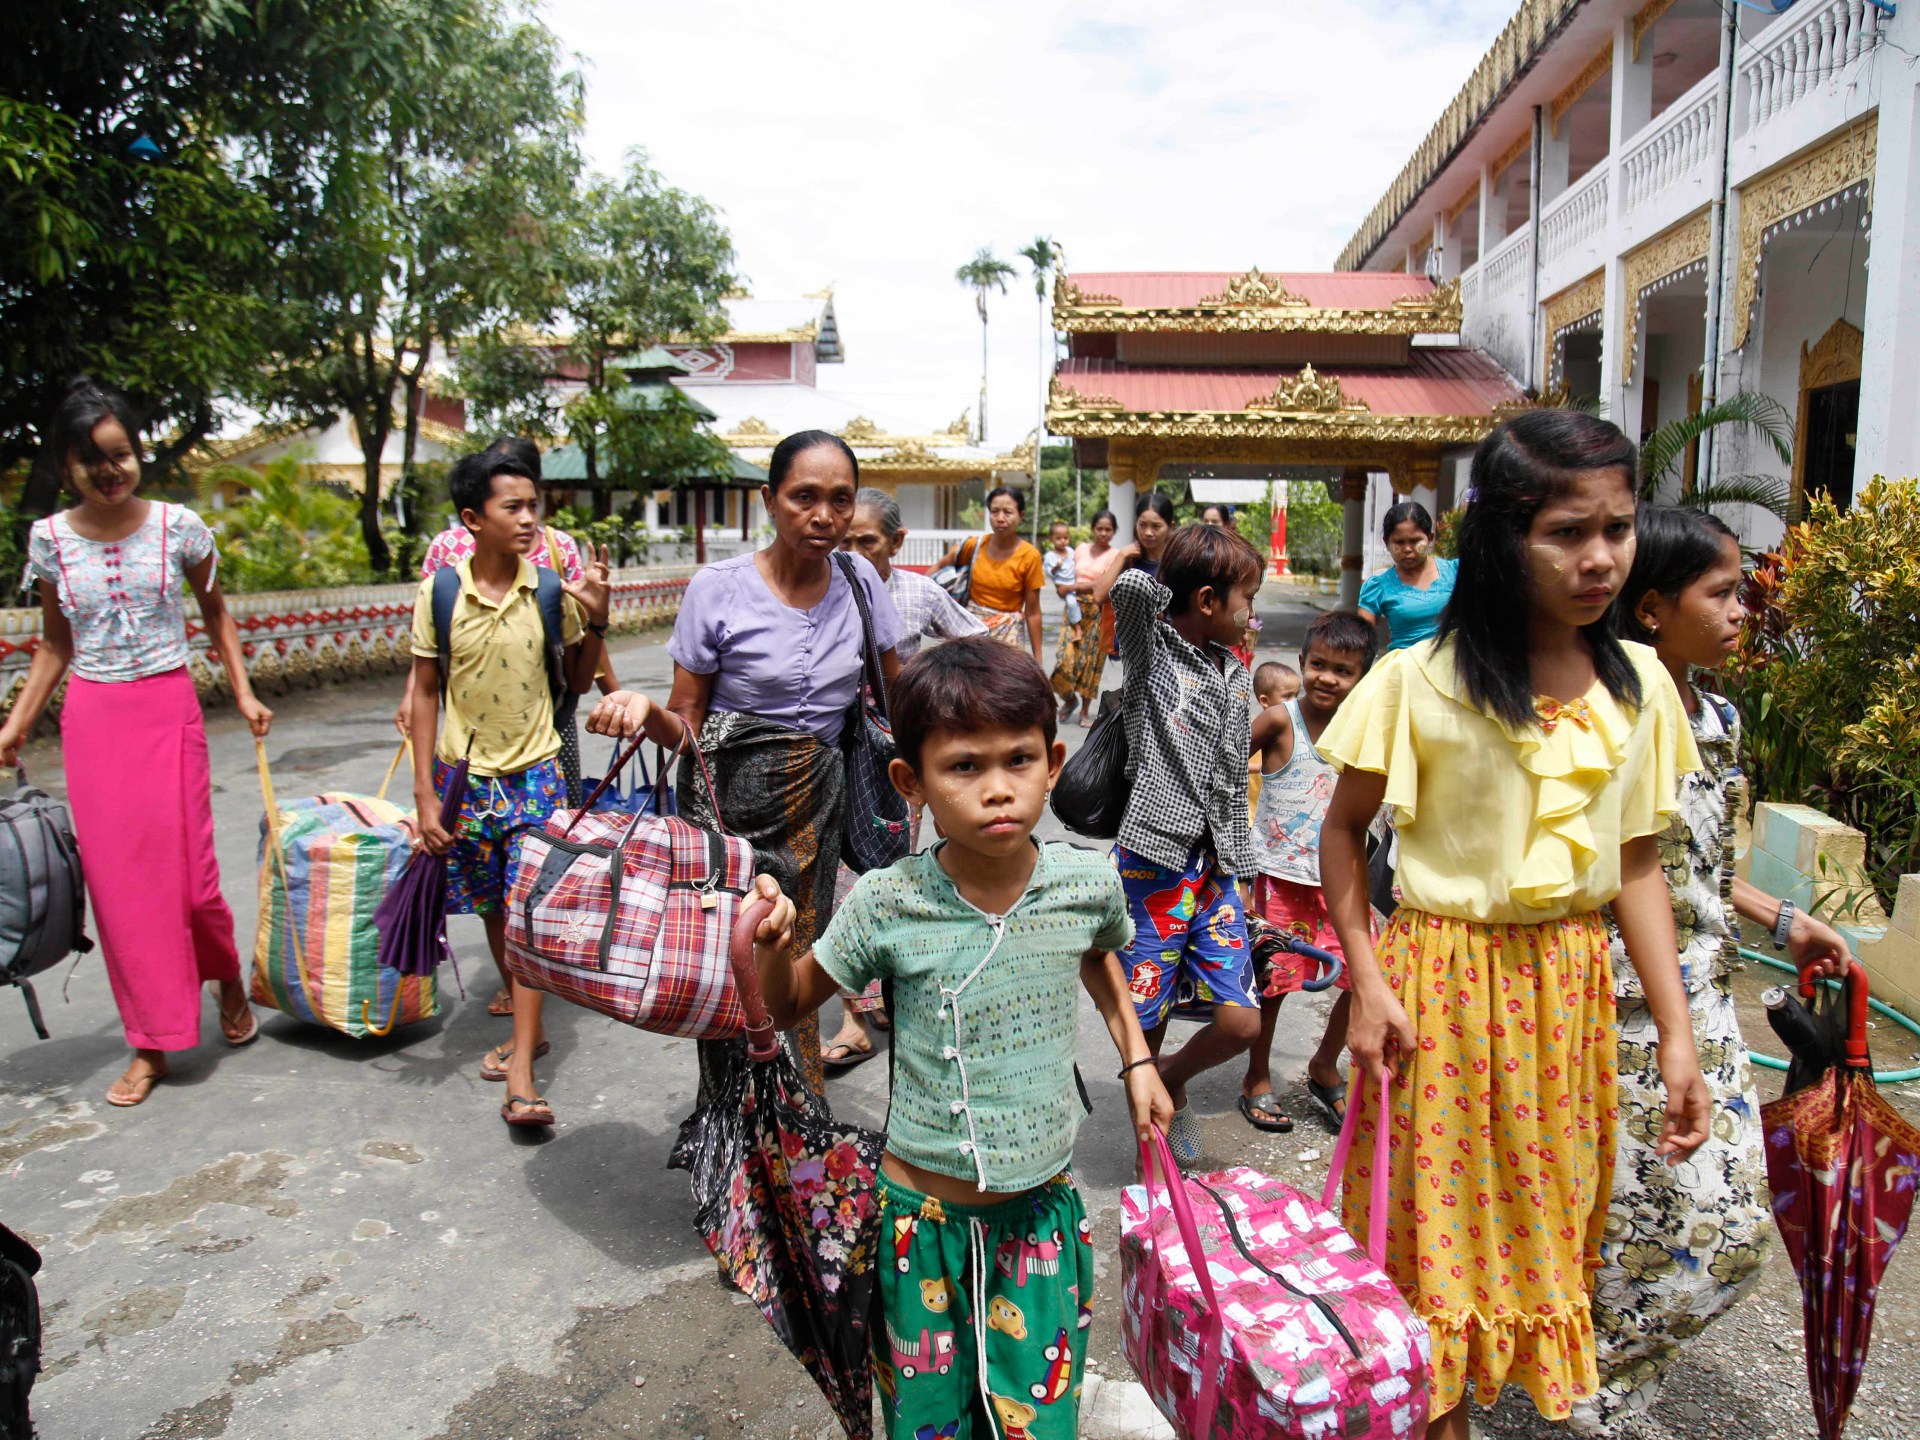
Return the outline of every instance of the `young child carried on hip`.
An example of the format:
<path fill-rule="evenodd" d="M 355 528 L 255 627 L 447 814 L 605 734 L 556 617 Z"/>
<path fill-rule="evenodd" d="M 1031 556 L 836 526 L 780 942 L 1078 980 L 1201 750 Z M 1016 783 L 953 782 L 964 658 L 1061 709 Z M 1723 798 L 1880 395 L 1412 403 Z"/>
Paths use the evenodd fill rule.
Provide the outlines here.
<path fill-rule="evenodd" d="M 1253 817 L 1253 841 L 1259 873 L 1254 881 L 1250 913 L 1283 934 L 1344 958 L 1320 886 L 1320 832 L 1338 773 L 1314 745 L 1345 699 L 1373 663 L 1376 645 L 1375 628 L 1353 612 L 1332 611 L 1319 615 L 1308 628 L 1301 651 L 1297 695 L 1272 702 L 1262 694 L 1263 711 L 1252 720 L 1251 746 L 1263 759 L 1260 794 Z M 1256 1130 L 1282 1133 L 1292 1130 L 1292 1122 L 1274 1098 L 1270 1062 L 1279 1009 L 1286 996 L 1304 989 L 1317 969 L 1311 960 L 1282 948 L 1268 958 L 1269 947 L 1255 944 L 1252 958 L 1261 1014 L 1259 1037 L 1252 1050 L 1237 1108 Z M 1316 1105 L 1337 1129 L 1343 1116 L 1347 1088 L 1339 1068 L 1351 1000 L 1344 968 L 1336 982 L 1340 993 L 1307 1071 L 1306 1086 Z"/>
<path fill-rule="evenodd" d="M 1097 853 L 1032 837 L 1064 758 L 1053 691 L 1036 663 L 983 636 L 957 640 L 923 652 L 902 669 L 890 698 L 897 752 L 890 774 L 904 796 L 931 809 L 942 839 L 928 850 L 862 877 L 810 952 L 792 954 L 793 906 L 765 876 L 755 886 L 776 908 L 759 927 L 755 953 L 766 1004 L 777 1025 L 789 1029 L 842 989 L 857 993 L 876 978 L 891 988 L 895 1081 L 880 1186 L 879 1311 L 873 1342 L 885 1430 L 895 1440 L 962 1433 L 1074 1437 L 1094 1274 L 1090 1226 L 1070 1169 L 1075 1134 L 1085 1113 L 1075 1075 L 1079 987 L 1094 999 L 1116 1048 L 1133 1126 L 1142 1139 L 1173 1110 L 1129 1001 L 1116 952 L 1132 938 L 1126 897 L 1112 865 Z"/>

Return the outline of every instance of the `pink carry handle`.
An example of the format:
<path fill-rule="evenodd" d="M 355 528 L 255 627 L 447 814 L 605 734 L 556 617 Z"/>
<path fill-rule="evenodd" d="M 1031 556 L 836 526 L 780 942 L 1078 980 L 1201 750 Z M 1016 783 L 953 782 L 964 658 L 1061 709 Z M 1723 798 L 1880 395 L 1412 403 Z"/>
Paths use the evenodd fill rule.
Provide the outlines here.
<path fill-rule="evenodd" d="M 1386 1259 L 1386 1225 L 1387 1221 L 1389 1124 L 1387 1110 L 1389 1077 L 1383 1072 L 1377 1099 L 1377 1112 L 1367 1254 L 1374 1264 L 1384 1270 Z M 1357 1130 L 1358 1106 L 1349 1103 L 1332 1158 L 1328 1180 L 1323 1195 L 1323 1208 L 1338 1214 L 1344 1168 Z"/>
<path fill-rule="evenodd" d="M 1163 1131 L 1156 1125 L 1152 1129 L 1152 1142 L 1142 1141 L 1140 1147 L 1141 1175 L 1149 1212 L 1147 1231 L 1150 1245 L 1154 1243 L 1151 1218 L 1154 1196 L 1152 1173 L 1156 1159 L 1167 1193 L 1168 1203 L 1187 1252 L 1188 1262 L 1205 1301 L 1208 1322 L 1198 1355 L 1202 1368 L 1196 1422 L 1190 1433 L 1197 1438 L 1210 1435 L 1218 1401 L 1218 1361 L 1224 1326 L 1186 1188 Z"/>

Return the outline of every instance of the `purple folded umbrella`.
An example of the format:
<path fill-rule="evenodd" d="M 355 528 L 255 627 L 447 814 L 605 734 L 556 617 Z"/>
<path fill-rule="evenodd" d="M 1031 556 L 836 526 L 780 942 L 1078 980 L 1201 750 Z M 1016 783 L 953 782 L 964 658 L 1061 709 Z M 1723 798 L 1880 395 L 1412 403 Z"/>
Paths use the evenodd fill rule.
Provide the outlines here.
<path fill-rule="evenodd" d="M 375 910 L 374 921 L 379 937 L 378 964 L 403 975 L 426 976 L 433 974 L 442 959 L 454 961 L 446 935 L 447 855 L 436 856 L 417 849 L 403 874 Z M 467 788 L 469 761 L 464 757 L 454 768 L 443 797 L 440 818 L 442 829 L 455 831 Z M 398 1011 L 400 992 L 396 986 L 394 1008 L 383 1028 L 371 1024 L 368 1001 L 363 1001 L 363 1020 L 372 1034 L 390 1034 Z M 465 997 L 455 961 L 453 971 Z"/>

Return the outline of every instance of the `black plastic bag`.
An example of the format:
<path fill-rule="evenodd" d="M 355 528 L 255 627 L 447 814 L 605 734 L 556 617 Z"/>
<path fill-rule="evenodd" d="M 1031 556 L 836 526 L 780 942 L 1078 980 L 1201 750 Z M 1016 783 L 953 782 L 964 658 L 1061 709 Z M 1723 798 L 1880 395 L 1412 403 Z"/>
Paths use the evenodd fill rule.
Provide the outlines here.
<path fill-rule="evenodd" d="M 1050 800 L 1054 814 L 1068 829 L 1092 839 L 1117 839 L 1131 790 L 1127 779 L 1128 743 L 1119 692 L 1107 692 L 1101 696 L 1099 715 L 1078 752 L 1064 765 Z"/>

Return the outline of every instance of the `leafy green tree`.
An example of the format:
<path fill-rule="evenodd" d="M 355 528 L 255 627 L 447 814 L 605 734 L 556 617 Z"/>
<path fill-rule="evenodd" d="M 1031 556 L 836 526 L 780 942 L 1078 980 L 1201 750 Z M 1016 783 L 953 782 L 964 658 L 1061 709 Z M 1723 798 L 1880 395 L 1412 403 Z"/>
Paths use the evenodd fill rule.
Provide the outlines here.
<path fill-rule="evenodd" d="M 982 246 L 973 258 L 955 271 L 956 282 L 974 291 L 976 308 L 982 327 L 982 377 L 977 419 L 977 439 L 984 441 L 987 434 L 988 313 L 988 297 L 990 292 L 997 289 L 1002 295 L 1006 294 L 1009 281 L 1017 274 L 1014 266 L 994 256 L 991 247 Z"/>
<path fill-rule="evenodd" d="M 371 576 L 356 531 L 355 507 L 349 499 L 313 483 L 299 456 L 282 456 L 258 471 L 216 466 L 201 475 L 201 511 L 213 531 L 219 555 L 221 582 L 234 593 L 320 588 L 366 582 Z M 246 487 L 246 498 L 216 510 L 207 503 L 215 491 L 231 483 Z"/>
<path fill-rule="evenodd" d="M 635 149 L 620 177 L 589 176 L 579 184 L 555 233 L 555 290 L 540 322 L 553 333 L 543 336 L 503 322 L 462 344 L 458 380 L 478 427 L 551 437 L 564 434 L 584 452 L 587 482 L 603 519 L 610 508 L 609 479 L 636 486 L 642 478 L 726 474 L 726 449 L 700 428 L 690 406 L 669 405 L 656 411 L 632 405 L 618 357 L 666 339 L 710 339 L 724 328 L 723 298 L 737 285 L 733 244 L 717 212 L 704 199 L 668 185 Z M 585 392 L 565 403 L 552 383 L 566 377 L 585 384 Z"/>
<path fill-rule="evenodd" d="M 364 456 L 359 526 L 374 570 L 387 571 L 392 556 L 381 522 L 381 461 L 397 423 L 403 430 L 404 469 L 412 471 L 421 388 L 432 360 L 452 337 L 483 324 L 539 311 L 553 291 L 559 226 L 578 161 L 575 143 L 581 116 L 581 78 L 562 68 L 558 40 L 542 26 L 512 14 L 496 0 L 385 0 L 416 51 L 393 87 L 369 104 L 341 105 L 288 197 L 303 218 L 299 257 L 283 270 L 277 313 L 287 317 L 268 391 L 284 409 L 311 414 L 343 412 L 353 421 Z"/>

